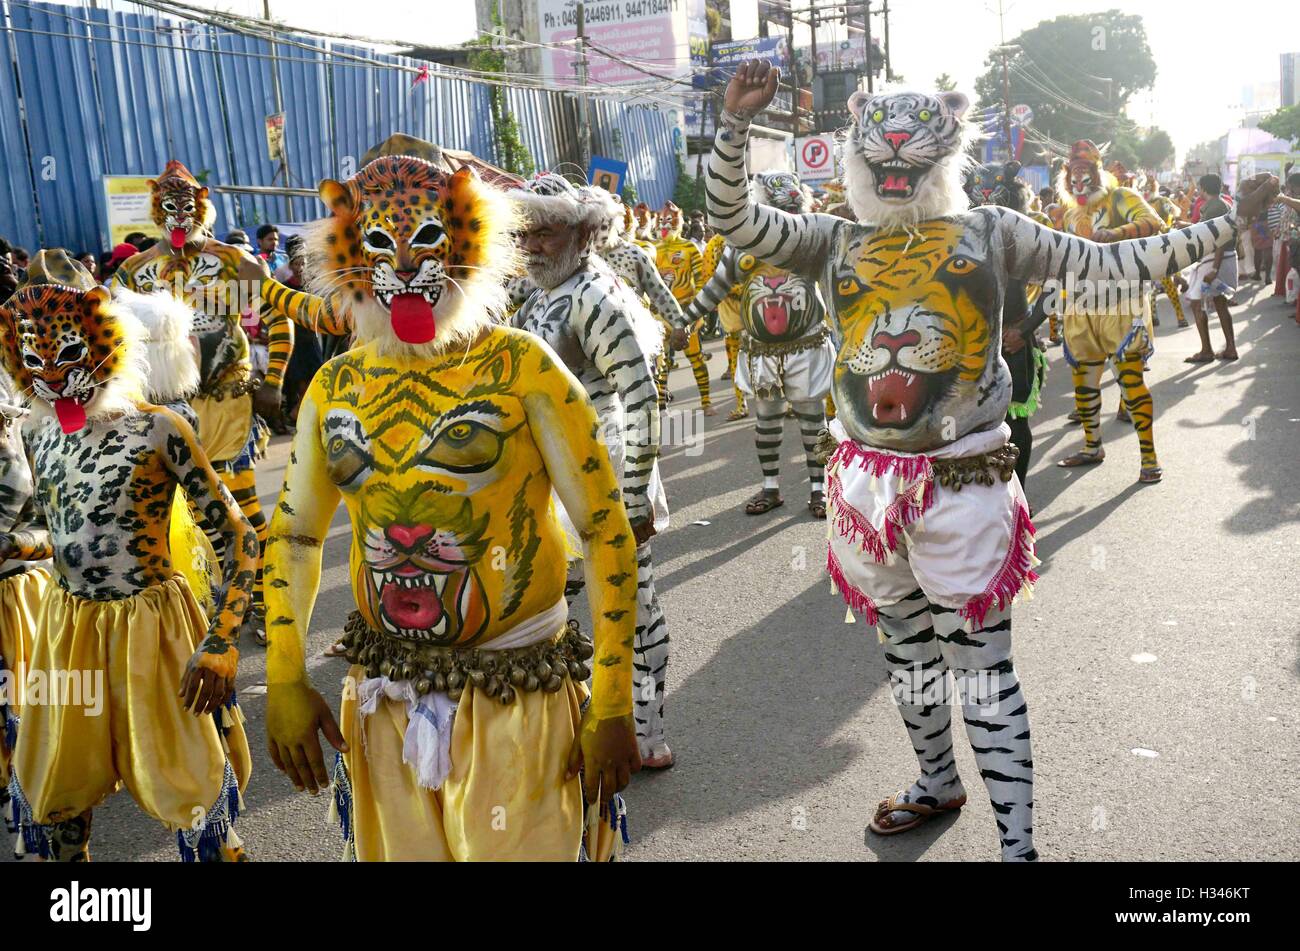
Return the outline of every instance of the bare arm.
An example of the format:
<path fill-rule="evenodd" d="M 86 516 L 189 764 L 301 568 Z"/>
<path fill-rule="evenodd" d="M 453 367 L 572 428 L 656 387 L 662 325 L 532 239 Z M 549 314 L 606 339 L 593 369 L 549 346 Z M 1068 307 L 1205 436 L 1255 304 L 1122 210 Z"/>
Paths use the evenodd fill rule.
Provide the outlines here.
<path fill-rule="evenodd" d="M 709 222 L 737 250 L 747 252 L 773 265 L 815 278 L 831 249 L 835 229 L 845 220 L 825 214 L 793 214 L 751 202 L 745 157 L 751 118 L 768 105 L 775 94 L 779 70 L 770 68 L 766 61 L 743 64 L 727 87 L 724 112 L 707 167 L 705 184 Z"/>
<path fill-rule="evenodd" d="M 655 260 L 643 249 L 628 241 L 627 249 L 634 257 L 639 289 L 649 301 L 652 311 L 676 329 L 683 330 L 687 329 L 687 320 L 680 305 L 658 271 Z"/>
<path fill-rule="evenodd" d="M 181 689 L 186 705 L 198 713 L 211 713 L 227 700 L 234 687 L 238 658 L 237 642 L 243 618 L 251 603 L 258 553 L 257 534 L 212 466 L 192 429 L 181 417 L 162 407 L 156 411 L 157 443 L 164 466 L 174 476 L 187 497 L 199 525 L 209 539 L 215 552 L 224 552 L 221 573 L 225 585 L 217 591 L 208 634 L 188 664 Z"/>
<path fill-rule="evenodd" d="M 283 319 L 297 324 L 309 330 L 323 332 L 338 336 L 347 336 L 353 331 L 350 322 L 340 314 L 336 313 L 330 300 L 291 288 L 264 274 L 251 274 L 247 276 L 257 281 L 258 293 L 262 304 L 260 313 L 268 320 Z M 241 269 L 241 279 L 246 277 Z"/>
<path fill-rule="evenodd" d="M 269 752 L 275 765 L 287 774 L 298 790 L 328 787 L 329 779 L 316 733 L 320 729 L 337 750 L 347 747 L 325 700 L 313 689 L 306 668 L 305 655 L 307 635 L 320 584 L 323 543 L 341 494 L 328 475 L 319 430 L 321 392 L 314 382 L 303 399 L 282 492 L 271 521 L 265 556 L 264 577 L 267 612 L 267 731 Z"/>
<path fill-rule="evenodd" d="M 53 557 L 53 548 L 42 510 L 33 497 L 29 497 L 15 518 L 13 532 L 0 534 L 0 562 L 10 559 L 22 561 L 42 561 Z"/>

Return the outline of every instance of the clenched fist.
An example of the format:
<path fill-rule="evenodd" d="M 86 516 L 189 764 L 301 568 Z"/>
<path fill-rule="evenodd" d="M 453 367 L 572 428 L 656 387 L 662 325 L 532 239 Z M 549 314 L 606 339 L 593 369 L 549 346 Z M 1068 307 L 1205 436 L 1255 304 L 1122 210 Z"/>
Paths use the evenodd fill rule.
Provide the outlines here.
<path fill-rule="evenodd" d="M 750 60 L 741 65 L 726 87 L 724 99 L 724 108 L 733 115 L 749 119 L 766 108 L 774 98 L 780 76 L 780 69 L 763 60 Z"/>

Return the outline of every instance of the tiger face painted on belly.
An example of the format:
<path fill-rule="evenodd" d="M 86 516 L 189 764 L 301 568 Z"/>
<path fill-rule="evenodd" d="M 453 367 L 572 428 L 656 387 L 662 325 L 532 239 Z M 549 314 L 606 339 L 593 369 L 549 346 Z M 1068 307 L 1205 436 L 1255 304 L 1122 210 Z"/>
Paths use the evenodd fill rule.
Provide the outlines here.
<path fill-rule="evenodd" d="M 938 444 L 1002 417 L 1010 391 L 1010 379 L 1000 362 L 995 330 L 986 315 L 997 312 L 998 284 L 988 258 L 987 235 L 978 220 L 926 222 L 913 235 L 860 233 L 851 236 L 835 271 L 833 306 L 843 335 L 835 372 L 834 393 L 840 415 L 850 429 L 866 433 L 872 444 L 901 448 Z"/>
<path fill-rule="evenodd" d="M 441 644 L 470 645 L 497 635 L 519 621 L 549 607 L 562 592 L 565 560 L 558 528 L 546 515 L 551 481 L 528 429 L 518 390 L 527 348 L 521 334 L 501 332 L 465 353 L 450 354 L 428 372 L 416 372 L 405 361 L 377 358 L 373 346 L 348 353 L 323 367 L 310 394 L 320 418 L 317 430 L 325 475 L 339 489 L 352 517 L 351 578 L 358 607 L 370 626 L 398 638 Z M 280 508 L 312 504 L 288 484 Z"/>

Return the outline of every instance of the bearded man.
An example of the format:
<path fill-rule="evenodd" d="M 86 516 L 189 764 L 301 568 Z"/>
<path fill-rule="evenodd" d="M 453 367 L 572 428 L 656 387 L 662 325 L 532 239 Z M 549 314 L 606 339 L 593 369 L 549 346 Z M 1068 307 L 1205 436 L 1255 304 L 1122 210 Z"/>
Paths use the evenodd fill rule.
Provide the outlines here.
<path fill-rule="evenodd" d="M 512 318 L 515 326 L 536 333 L 552 347 L 585 388 L 596 409 L 616 476 L 621 475 L 622 497 L 637 545 L 637 612 L 634 654 L 634 714 L 644 769 L 665 769 L 674 763 L 665 740 L 662 709 L 668 650 L 667 626 L 655 592 L 650 538 L 667 524 L 667 507 L 657 469 L 660 424 L 652 365 L 660 340 L 659 326 L 634 293 L 595 252 L 615 209 L 612 196 L 595 189 L 578 190 L 558 174 L 542 173 L 512 193 L 527 222 L 521 241 L 529 278 L 538 287 Z"/>

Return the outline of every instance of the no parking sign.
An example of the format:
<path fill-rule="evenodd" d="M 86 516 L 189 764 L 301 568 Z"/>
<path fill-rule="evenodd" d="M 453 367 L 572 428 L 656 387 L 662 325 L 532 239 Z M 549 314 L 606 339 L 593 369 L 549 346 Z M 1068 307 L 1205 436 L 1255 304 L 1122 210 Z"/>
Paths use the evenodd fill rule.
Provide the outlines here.
<path fill-rule="evenodd" d="M 797 138 L 795 150 L 798 174 L 803 181 L 820 181 L 832 179 L 836 176 L 833 135 L 823 134 Z"/>

